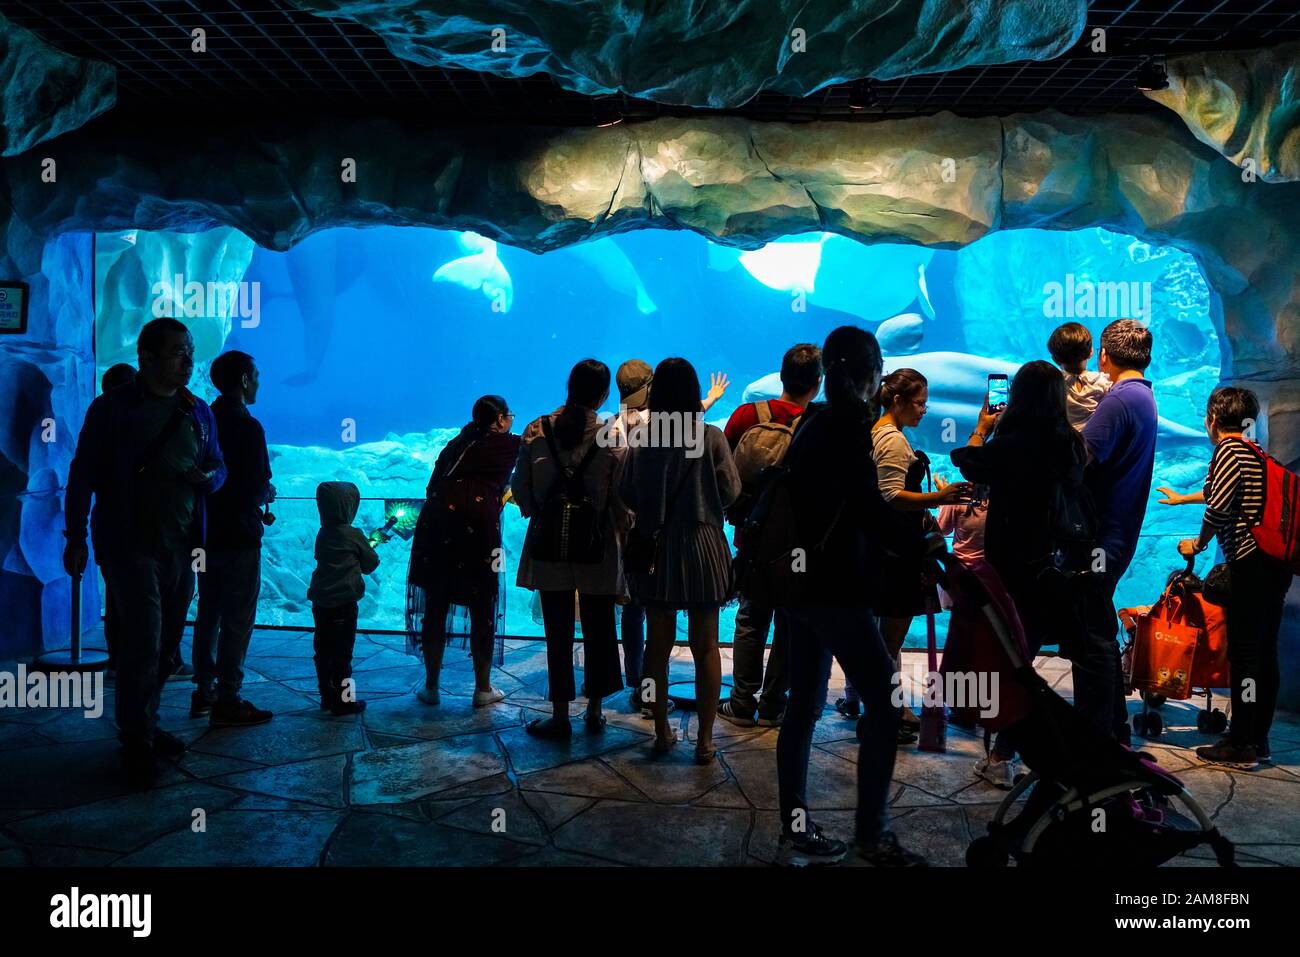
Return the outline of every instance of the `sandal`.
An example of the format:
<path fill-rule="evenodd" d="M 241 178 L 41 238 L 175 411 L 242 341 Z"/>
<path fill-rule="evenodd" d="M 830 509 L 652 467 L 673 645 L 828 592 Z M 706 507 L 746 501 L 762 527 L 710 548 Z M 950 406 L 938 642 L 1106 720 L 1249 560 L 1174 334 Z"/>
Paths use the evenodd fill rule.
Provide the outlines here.
<path fill-rule="evenodd" d="M 666 754 L 678 744 L 678 740 L 675 731 L 670 738 L 662 739 L 656 736 L 652 745 L 651 752 L 653 756 L 661 756 Z"/>
<path fill-rule="evenodd" d="M 717 749 L 712 744 L 704 748 L 697 747 L 694 760 L 697 765 L 707 765 L 713 762 L 716 757 Z"/>
<path fill-rule="evenodd" d="M 535 737 L 548 740 L 567 740 L 571 737 L 572 731 L 570 722 L 566 720 L 562 721 L 556 717 L 534 719 L 526 727 L 526 733 Z"/>

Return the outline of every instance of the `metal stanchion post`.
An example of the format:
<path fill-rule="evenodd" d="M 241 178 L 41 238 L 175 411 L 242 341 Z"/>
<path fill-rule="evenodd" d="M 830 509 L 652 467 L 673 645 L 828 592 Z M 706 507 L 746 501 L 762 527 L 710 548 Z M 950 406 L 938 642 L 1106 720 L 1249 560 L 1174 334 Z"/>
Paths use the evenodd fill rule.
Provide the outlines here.
<path fill-rule="evenodd" d="M 49 652 L 36 658 L 33 667 L 46 671 L 59 671 L 90 672 L 103 670 L 107 667 L 108 655 L 104 652 L 97 650 L 81 650 L 81 574 L 74 574 L 72 580 L 70 646 L 67 650 Z"/>

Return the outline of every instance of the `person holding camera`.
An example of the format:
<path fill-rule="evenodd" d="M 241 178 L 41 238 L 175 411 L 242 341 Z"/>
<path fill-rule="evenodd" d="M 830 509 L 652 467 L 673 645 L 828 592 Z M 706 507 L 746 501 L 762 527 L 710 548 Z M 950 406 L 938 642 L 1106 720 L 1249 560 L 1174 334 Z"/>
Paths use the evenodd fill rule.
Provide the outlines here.
<path fill-rule="evenodd" d="M 1053 554 L 1057 547 L 1051 515 L 1059 495 L 1076 495 L 1083 484 L 1086 449 L 1068 417 L 1065 379 L 1059 368 L 1038 359 L 1022 366 L 1011 382 L 1009 400 L 1003 413 L 991 412 L 986 401 L 966 446 L 952 451 L 951 462 L 967 480 L 988 487 L 988 503 L 984 529 L 984 554 L 1002 581 L 1018 612 L 1032 659 L 1042 645 L 1058 639 L 1061 621 L 1071 610 L 1054 601 L 1049 570 L 1055 566 Z M 1013 787 L 1016 775 L 1014 739 L 1004 731 L 999 734 L 991 753 L 977 763 L 975 774 L 1004 791 Z"/>
<path fill-rule="evenodd" d="M 208 716 L 212 727 L 259 725 L 272 719 L 273 714 L 240 697 L 244 677 L 243 665 L 253 630 L 260 587 L 261 542 L 264 527 L 275 520 L 266 507 L 275 499 L 264 429 L 247 407 L 256 402 L 260 377 L 252 355 L 232 350 L 215 358 L 209 374 L 220 395 L 211 405 L 229 474 L 224 485 L 208 499 L 209 521 L 206 568 L 198 577 L 198 610 L 194 629 L 193 658 L 195 688 L 191 698 L 191 717 Z"/>

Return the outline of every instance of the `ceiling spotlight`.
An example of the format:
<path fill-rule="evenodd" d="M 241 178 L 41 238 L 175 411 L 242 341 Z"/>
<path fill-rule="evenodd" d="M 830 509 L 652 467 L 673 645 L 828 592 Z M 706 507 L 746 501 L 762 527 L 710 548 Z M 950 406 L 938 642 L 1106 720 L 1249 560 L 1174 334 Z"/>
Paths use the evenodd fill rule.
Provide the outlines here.
<path fill-rule="evenodd" d="M 849 109 L 856 112 L 878 108 L 881 104 L 876 94 L 874 81 L 869 78 L 863 78 L 852 82 L 849 86 L 849 94 L 848 105 Z"/>
<path fill-rule="evenodd" d="M 618 98 L 611 96 L 601 96 L 595 98 L 593 102 L 593 115 L 595 126 L 600 127 L 609 127 L 614 126 L 622 122 L 624 118 L 618 102 Z"/>
<path fill-rule="evenodd" d="M 1135 86 L 1140 91 L 1146 92 L 1168 89 L 1168 80 L 1164 57 L 1152 57 L 1144 60 L 1136 72 Z"/>

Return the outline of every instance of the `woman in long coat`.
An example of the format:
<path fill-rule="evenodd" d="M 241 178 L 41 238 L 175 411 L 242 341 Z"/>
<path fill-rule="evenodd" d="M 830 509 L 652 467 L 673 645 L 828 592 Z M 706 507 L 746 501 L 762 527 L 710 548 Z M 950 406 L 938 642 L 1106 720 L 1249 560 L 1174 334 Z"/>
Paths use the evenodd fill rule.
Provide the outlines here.
<path fill-rule="evenodd" d="M 502 559 L 501 512 L 505 492 L 522 438 L 510 432 L 514 416 L 501 396 L 485 395 L 474 404 L 471 421 L 444 448 L 437 459 L 413 539 L 408 577 L 407 604 L 408 651 L 422 654 L 426 667 L 425 684 L 415 692 L 422 702 L 435 706 L 440 704 L 439 679 L 444 651 L 459 609 L 467 609 L 475 677 L 474 707 L 481 707 L 504 699 L 504 693 L 490 685 L 490 670 L 495 657 L 499 662 L 502 640 L 496 633 L 503 616 L 501 579 Z"/>

